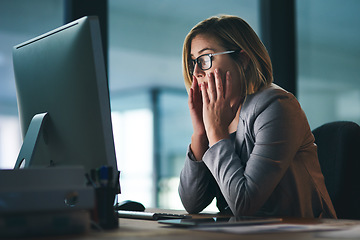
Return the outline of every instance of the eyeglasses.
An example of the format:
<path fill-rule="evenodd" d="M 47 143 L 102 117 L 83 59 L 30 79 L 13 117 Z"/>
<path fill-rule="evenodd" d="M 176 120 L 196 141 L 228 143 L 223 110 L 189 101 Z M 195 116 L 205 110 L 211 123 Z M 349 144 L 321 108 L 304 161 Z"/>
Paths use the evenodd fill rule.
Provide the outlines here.
<path fill-rule="evenodd" d="M 207 70 L 211 68 L 212 66 L 213 55 L 214 56 L 219 55 L 228 54 L 236 52 L 235 50 L 232 50 L 228 51 L 217 53 L 204 54 L 200 56 L 193 60 L 193 59 L 190 60 L 189 67 L 189 71 L 192 76 L 196 64 L 203 70 Z"/>

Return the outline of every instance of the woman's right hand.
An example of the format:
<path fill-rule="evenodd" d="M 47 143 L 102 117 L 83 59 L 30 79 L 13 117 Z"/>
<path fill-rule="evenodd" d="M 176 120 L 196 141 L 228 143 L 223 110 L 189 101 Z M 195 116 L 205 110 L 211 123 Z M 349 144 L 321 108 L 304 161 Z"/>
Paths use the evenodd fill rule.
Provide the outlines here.
<path fill-rule="evenodd" d="M 189 90 L 189 95 L 188 102 L 190 113 L 191 118 L 194 132 L 194 134 L 199 135 L 206 135 L 205 128 L 203 120 L 203 108 L 201 91 L 196 78 L 197 77 L 193 76 L 193 80 L 191 88 Z"/>
<path fill-rule="evenodd" d="M 201 160 L 203 155 L 208 148 L 208 139 L 206 134 L 205 127 L 203 120 L 203 109 L 202 96 L 200 88 L 197 80 L 195 76 L 193 76 L 193 80 L 191 88 L 189 90 L 189 95 L 188 102 L 193 128 L 193 133 L 191 143 L 191 149 L 194 155 L 197 160 Z"/>

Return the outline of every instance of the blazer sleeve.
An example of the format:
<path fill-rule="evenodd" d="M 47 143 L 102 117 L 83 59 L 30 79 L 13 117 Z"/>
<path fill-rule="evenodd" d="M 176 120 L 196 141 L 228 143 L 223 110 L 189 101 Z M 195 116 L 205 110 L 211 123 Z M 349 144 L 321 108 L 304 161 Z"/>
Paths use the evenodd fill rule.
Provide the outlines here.
<path fill-rule="evenodd" d="M 248 215 L 253 215 L 258 211 L 270 196 L 284 175 L 299 148 L 300 148 L 304 133 L 303 121 L 307 121 L 305 115 L 302 111 L 295 97 L 282 97 L 256 101 L 250 108 L 245 109 L 246 113 L 239 123 L 238 130 L 243 127 L 245 145 L 248 151 L 246 160 L 239 158 L 244 155 L 235 151 L 234 144 L 228 139 L 221 140 L 208 149 L 203 157 L 203 161 L 211 172 L 219 186 L 231 210 L 235 216 Z"/>
<path fill-rule="evenodd" d="M 192 154 L 190 146 L 188 148 L 184 166 L 180 174 L 180 181 L 178 189 L 179 195 L 186 211 L 191 214 L 195 214 L 200 212 L 210 204 L 214 198 L 216 193 L 214 186 L 216 183 L 212 175 L 207 167 L 203 161 L 196 161 Z"/>

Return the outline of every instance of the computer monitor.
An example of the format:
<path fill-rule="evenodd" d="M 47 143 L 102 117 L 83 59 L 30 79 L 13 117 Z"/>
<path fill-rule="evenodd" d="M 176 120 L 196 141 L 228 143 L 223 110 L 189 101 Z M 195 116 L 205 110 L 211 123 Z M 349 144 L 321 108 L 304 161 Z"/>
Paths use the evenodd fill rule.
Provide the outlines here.
<path fill-rule="evenodd" d="M 26 167 L 82 165 L 87 172 L 105 165 L 112 167 L 114 176 L 117 176 L 117 167 L 113 137 L 108 82 L 106 73 L 98 18 L 94 16 L 87 16 L 18 45 L 13 48 L 13 59 L 20 123 L 24 142 L 15 166 L 17 169 L 22 163 Z"/>

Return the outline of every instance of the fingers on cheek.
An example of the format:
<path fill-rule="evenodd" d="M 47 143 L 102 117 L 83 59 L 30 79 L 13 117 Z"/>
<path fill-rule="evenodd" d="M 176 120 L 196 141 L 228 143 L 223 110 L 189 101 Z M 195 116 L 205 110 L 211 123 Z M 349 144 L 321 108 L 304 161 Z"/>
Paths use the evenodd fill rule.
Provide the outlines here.
<path fill-rule="evenodd" d="M 215 77 L 213 73 L 209 73 L 207 74 L 208 80 L 209 83 L 213 83 L 215 81 Z"/>
<path fill-rule="evenodd" d="M 215 77 L 213 73 L 209 73 L 208 75 L 209 79 L 207 88 L 208 92 L 214 94 L 216 90 L 216 81 Z"/>
<path fill-rule="evenodd" d="M 226 78 L 227 82 L 229 82 L 230 84 L 231 76 L 230 71 L 227 71 L 226 74 Z"/>
<path fill-rule="evenodd" d="M 201 82 L 200 88 L 203 95 L 206 94 L 207 94 L 207 85 L 204 81 L 202 84 Z"/>
<path fill-rule="evenodd" d="M 205 82 L 201 84 L 201 91 L 203 102 L 206 103 L 208 98 L 207 85 Z"/>
<path fill-rule="evenodd" d="M 189 98 L 188 99 L 189 103 L 191 103 L 192 104 L 194 100 L 194 91 L 191 87 L 189 90 Z"/>

